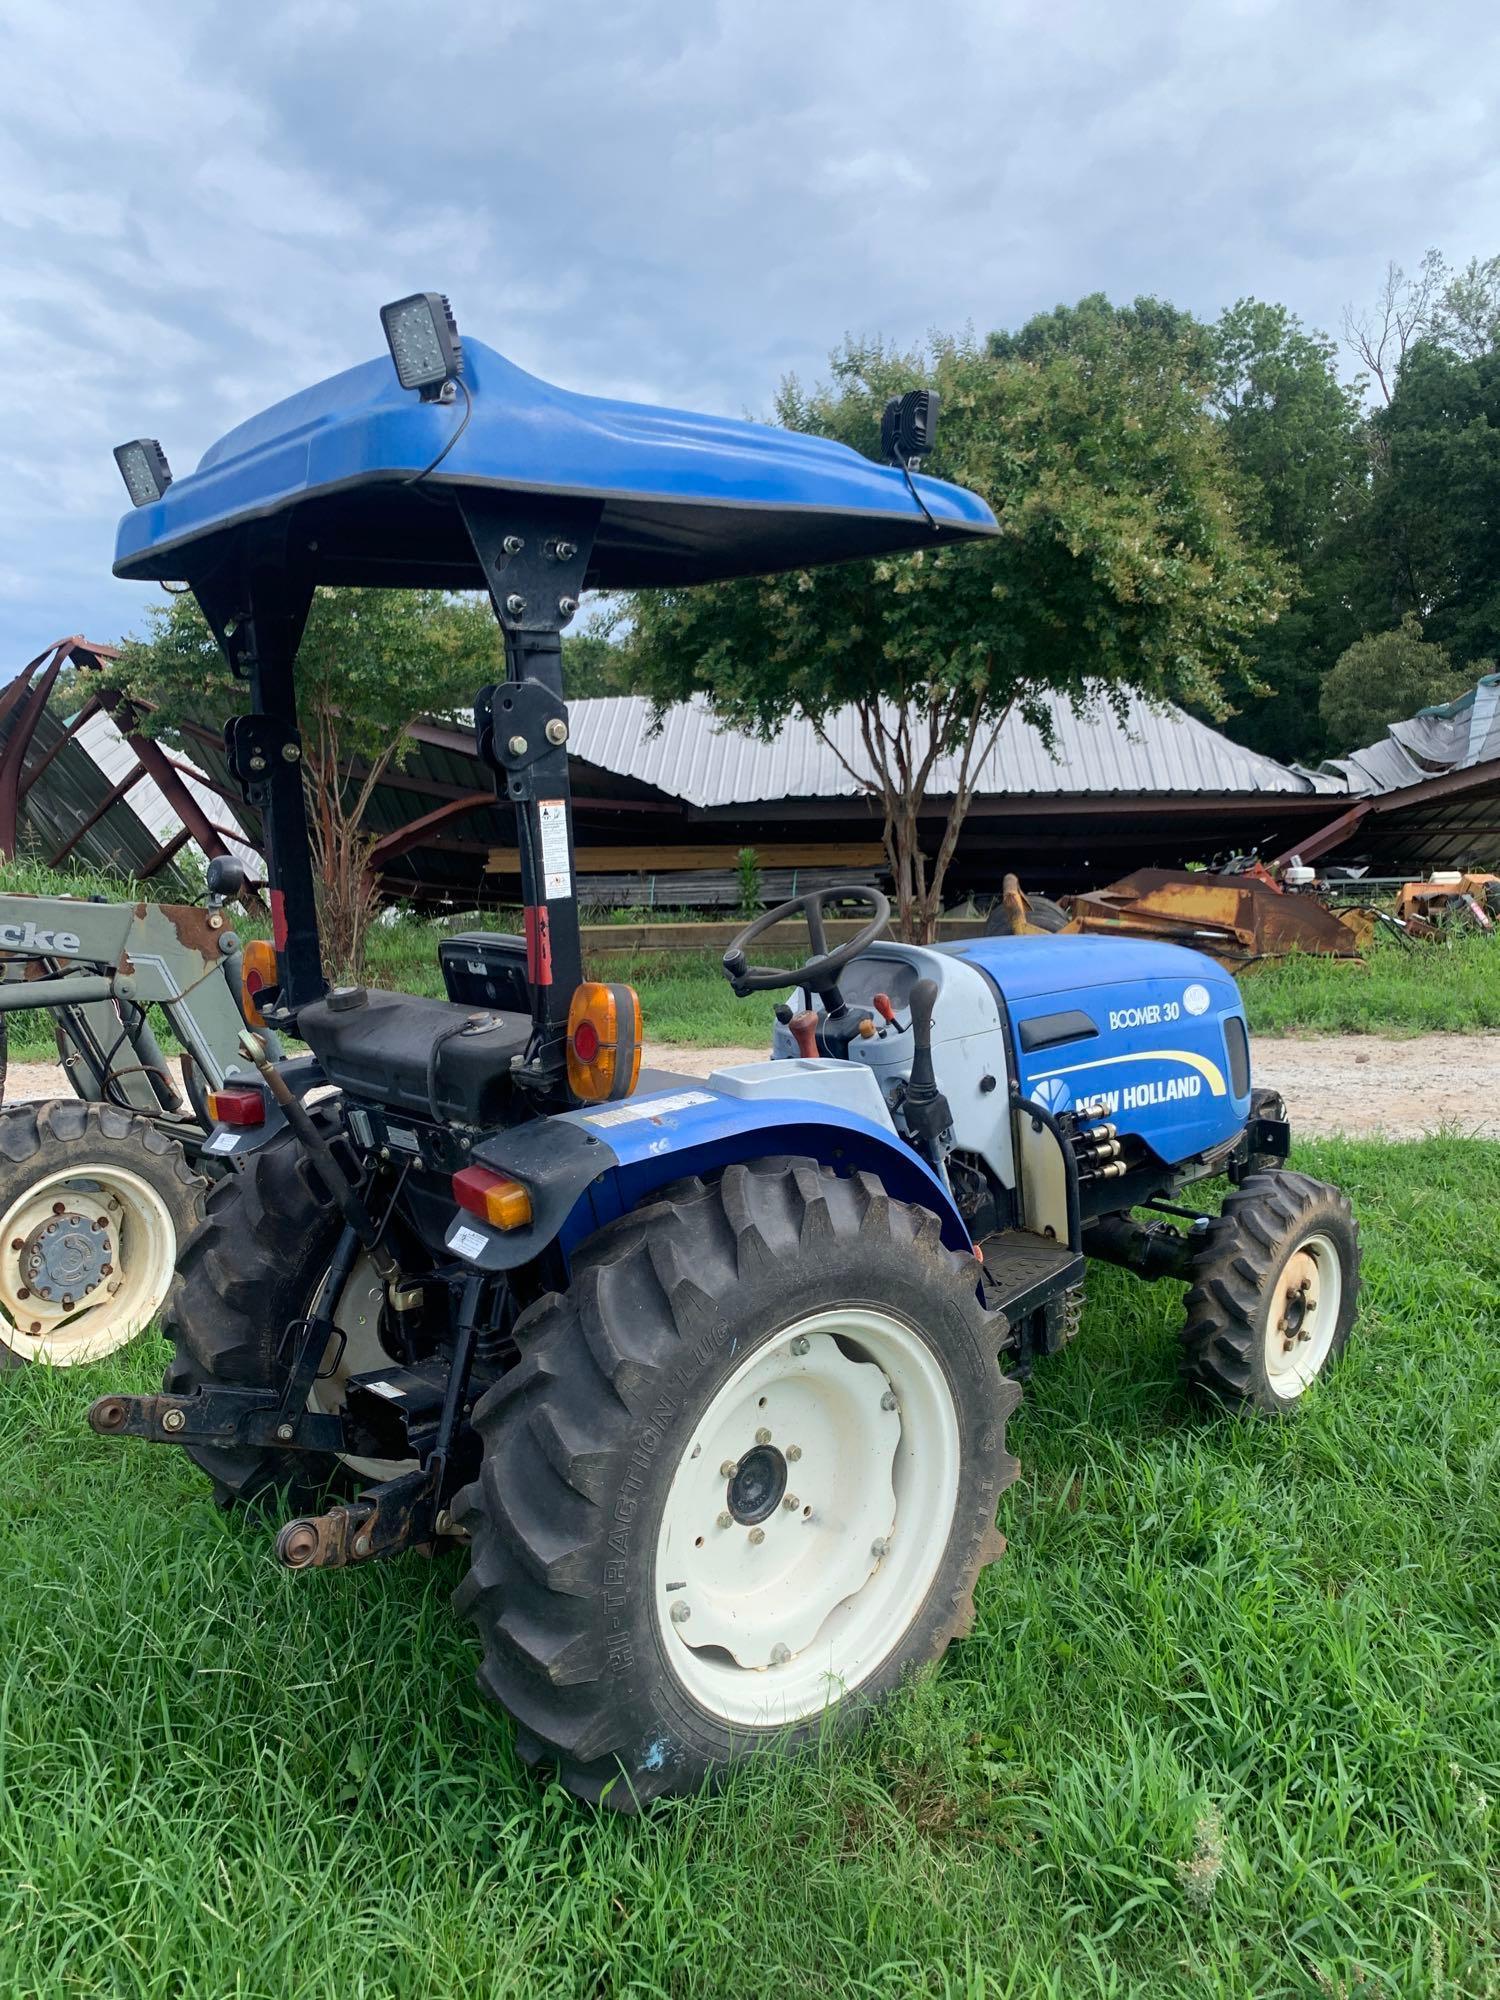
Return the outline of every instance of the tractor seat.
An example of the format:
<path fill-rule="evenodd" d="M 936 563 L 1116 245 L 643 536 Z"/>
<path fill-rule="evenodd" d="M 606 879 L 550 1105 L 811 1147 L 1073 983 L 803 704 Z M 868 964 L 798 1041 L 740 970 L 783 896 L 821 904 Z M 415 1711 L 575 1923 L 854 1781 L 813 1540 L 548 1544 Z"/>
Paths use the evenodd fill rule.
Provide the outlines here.
<path fill-rule="evenodd" d="M 409 1113 L 472 1126 L 501 1124 L 509 1096 L 511 1058 L 524 1053 L 533 1027 L 530 1014 L 462 1005 L 449 1001 L 357 988 L 338 991 L 297 1010 L 297 1031 L 315 1054 L 329 1080 L 351 1097 Z"/>

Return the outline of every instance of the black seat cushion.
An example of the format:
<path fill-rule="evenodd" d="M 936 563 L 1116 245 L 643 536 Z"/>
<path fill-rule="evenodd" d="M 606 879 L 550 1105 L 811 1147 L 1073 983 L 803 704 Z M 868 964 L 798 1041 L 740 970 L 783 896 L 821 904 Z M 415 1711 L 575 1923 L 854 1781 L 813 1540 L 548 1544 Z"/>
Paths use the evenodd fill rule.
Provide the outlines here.
<path fill-rule="evenodd" d="M 341 1006 L 329 998 L 299 1008 L 296 1029 L 316 1054 L 328 1078 L 350 1097 L 449 1122 L 485 1127 L 502 1123 L 510 1092 L 511 1059 L 525 1052 L 532 1024 L 528 1014 L 463 1006 L 448 1001 L 369 990 L 362 1004 Z"/>

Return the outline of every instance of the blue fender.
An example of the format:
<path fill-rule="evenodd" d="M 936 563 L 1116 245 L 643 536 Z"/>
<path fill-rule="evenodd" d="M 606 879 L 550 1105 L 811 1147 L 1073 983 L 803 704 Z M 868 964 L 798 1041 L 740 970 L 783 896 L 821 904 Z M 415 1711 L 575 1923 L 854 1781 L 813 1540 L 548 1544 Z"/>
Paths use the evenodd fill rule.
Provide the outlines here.
<path fill-rule="evenodd" d="M 969 1231 L 947 1188 L 926 1162 L 889 1129 L 848 1110 L 792 1097 L 748 1100 L 716 1091 L 710 1081 L 682 1079 L 680 1088 L 561 1115 L 599 1141 L 614 1159 L 574 1204 L 556 1239 L 565 1254 L 597 1229 L 648 1202 L 660 1187 L 687 1176 L 713 1174 L 732 1164 L 785 1154 L 810 1158 L 844 1173 L 862 1170 L 876 1175 L 892 1198 L 931 1210 L 940 1220 L 944 1244 L 963 1252 L 973 1247 Z"/>

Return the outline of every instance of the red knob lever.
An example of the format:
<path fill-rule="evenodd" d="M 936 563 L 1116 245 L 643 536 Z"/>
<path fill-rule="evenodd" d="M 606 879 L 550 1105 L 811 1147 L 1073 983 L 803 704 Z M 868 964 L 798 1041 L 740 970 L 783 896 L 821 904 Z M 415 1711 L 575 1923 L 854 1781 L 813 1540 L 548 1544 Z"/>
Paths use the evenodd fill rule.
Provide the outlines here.
<path fill-rule="evenodd" d="M 816 1033 L 818 1024 L 818 1016 L 812 1010 L 805 1010 L 793 1016 L 788 1026 L 802 1057 L 811 1059 L 817 1057 Z"/>
<path fill-rule="evenodd" d="M 881 992 L 876 992 L 873 996 L 873 1004 L 888 1025 L 896 1026 L 896 1012 L 888 994 Z"/>

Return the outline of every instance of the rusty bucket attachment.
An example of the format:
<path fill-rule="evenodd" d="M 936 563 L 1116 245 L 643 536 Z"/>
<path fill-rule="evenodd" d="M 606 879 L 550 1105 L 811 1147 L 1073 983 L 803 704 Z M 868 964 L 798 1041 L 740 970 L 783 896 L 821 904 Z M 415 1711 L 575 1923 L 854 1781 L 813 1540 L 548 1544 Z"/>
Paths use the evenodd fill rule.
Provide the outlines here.
<path fill-rule="evenodd" d="M 1067 932 L 1158 939 L 1195 948 L 1232 970 L 1297 953 L 1358 962 L 1374 928 L 1367 912 L 1335 913 L 1310 894 L 1285 892 L 1261 871 L 1224 876 L 1183 870 L 1142 869 L 1109 886 L 1072 898 Z"/>

